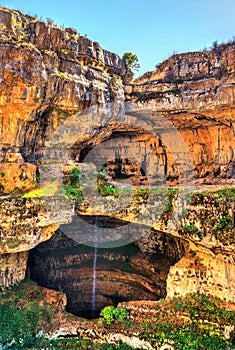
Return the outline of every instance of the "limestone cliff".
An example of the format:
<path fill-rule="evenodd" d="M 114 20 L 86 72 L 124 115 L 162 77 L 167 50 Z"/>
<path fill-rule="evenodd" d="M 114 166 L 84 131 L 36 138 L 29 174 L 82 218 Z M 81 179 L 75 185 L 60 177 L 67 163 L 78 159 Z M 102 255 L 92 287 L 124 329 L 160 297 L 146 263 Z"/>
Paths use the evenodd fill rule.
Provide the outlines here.
<path fill-rule="evenodd" d="M 210 51 L 194 52 L 174 55 L 159 65 L 155 71 L 148 72 L 128 86 L 126 90 L 128 99 L 136 102 L 139 108 L 154 110 L 170 119 L 180 132 L 189 150 L 195 166 L 197 177 L 204 177 L 210 175 L 214 177 L 234 177 L 234 82 L 235 74 L 234 70 L 235 50 L 235 43 L 228 44 L 219 46 Z"/>
<path fill-rule="evenodd" d="M 70 116 L 92 105 L 104 105 L 111 101 L 119 103 L 124 101 L 123 85 L 120 78 L 125 72 L 123 61 L 115 54 L 102 49 L 98 43 L 93 42 L 87 38 L 77 35 L 77 31 L 71 28 L 60 29 L 51 24 L 46 24 L 35 18 L 0 6 L 0 54 L 1 58 L 0 71 L 1 84 L 0 89 L 0 187 L 1 195 L 20 195 L 37 185 L 37 172 L 35 163 L 40 157 L 45 147 L 45 140 Z M 61 223 L 65 223 L 71 215 L 71 207 L 63 208 L 62 213 L 53 207 L 53 200 L 48 205 L 54 208 L 45 208 L 45 202 L 40 199 L 32 199 L 10 198 L 1 198 L 1 242 L 0 246 L 1 262 L 0 286 L 12 285 L 24 278 L 27 260 L 27 252 L 39 243 L 50 238 L 53 233 Z M 93 134 L 99 133 L 100 124 L 93 127 Z M 59 204 L 54 207 L 62 209 L 63 205 Z"/>
<path fill-rule="evenodd" d="M 0 7 L 0 34 L 1 60 L 0 73 L 1 77 L 0 98 L 0 116 L 1 120 L 0 135 L 0 161 L 8 162 L 6 152 L 20 152 L 26 162 L 34 162 L 42 152 L 47 137 L 51 135 L 66 118 L 92 105 L 105 104 L 111 101 L 119 103 L 124 101 L 123 87 L 121 81 L 121 77 L 125 72 L 123 61 L 115 54 L 102 49 L 99 44 L 77 34 L 76 30 L 70 28 L 60 29 L 54 26 L 39 21 L 32 17 L 24 15 L 19 12 Z M 5 186 L 3 182 L 2 186 L 8 191 L 13 189 Z M 2 171 L 7 173 L 6 164 Z"/>
<path fill-rule="evenodd" d="M 108 141 L 103 147 L 103 154 L 111 158 L 108 165 L 109 175 L 122 184 L 123 177 L 117 178 L 117 173 L 129 179 L 135 185 L 147 186 L 154 177 L 154 185 L 177 185 L 182 179 L 181 168 L 183 164 L 187 176 L 199 184 L 203 182 L 215 184 L 223 180 L 229 184 L 234 183 L 235 164 L 234 155 L 235 144 L 234 83 L 235 44 L 222 45 L 210 51 L 175 55 L 164 62 L 153 72 L 148 72 L 135 81 L 130 82 L 122 59 L 115 54 L 102 49 L 99 44 L 77 34 L 76 30 L 69 28 L 61 29 L 16 11 L 0 7 L 0 80 L 0 188 L 2 197 L 1 204 L 1 267 L 0 284 L 4 286 L 14 284 L 24 278 L 28 250 L 32 249 L 39 243 L 48 239 L 61 223 L 68 222 L 74 209 L 80 215 L 86 214 L 89 203 L 77 203 L 68 208 L 53 203 L 57 200 L 52 195 L 45 208 L 43 199 L 9 198 L 9 194 L 20 195 L 37 186 L 37 180 L 43 169 L 42 159 L 49 148 L 53 146 L 57 161 L 63 161 L 64 154 L 68 151 L 73 165 L 84 160 L 91 150 Z M 223 271 L 224 295 L 228 291 L 228 299 L 232 299 L 234 288 L 226 277 L 228 270 L 231 277 L 233 271 L 234 233 L 234 197 L 229 201 L 225 198 L 217 200 L 209 196 L 191 205 L 186 216 L 183 212 L 185 203 L 174 197 L 166 198 L 163 208 L 153 196 L 150 207 L 138 217 L 139 205 L 146 207 L 147 191 L 117 214 L 119 218 L 144 224 L 166 233 L 159 241 L 164 243 L 157 245 L 157 232 L 136 243 L 145 252 L 155 245 L 153 253 L 161 251 L 179 261 L 175 267 L 170 267 L 169 279 L 160 282 L 166 285 L 170 296 L 181 286 L 176 269 L 181 269 L 181 276 L 186 277 L 184 291 L 187 285 L 194 290 L 211 292 L 216 284 L 216 295 L 223 284 L 217 274 Z M 210 265 L 215 253 L 218 267 L 212 272 L 205 273 L 198 279 L 198 269 L 203 272 Z M 183 149 L 175 140 L 172 125 L 184 143 Z M 151 284 L 149 297 L 152 292 L 152 275 L 150 270 L 147 280 L 142 279 L 143 283 Z M 178 202 L 181 210 L 179 215 L 170 217 Z M 202 286 L 208 276 L 212 281 L 207 289 Z M 88 108 L 94 112 L 84 117 L 83 112 Z M 212 250 L 220 246 L 222 257 Z M 100 215 L 99 211 L 90 209 L 89 214 Z M 83 266 L 80 274 L 91 272 Z M 119 271 L 112 272 L 113 279 L 119 276 Z M 225 255 L 229 255 L 229 264 L 223 260 Z M 142 163 L 147 165 L 148 173 L 143 170 Z M 52 171 L 52 179 L 57 179 L 57 173 Z M 175 251 L 166 248 L 171 242 Z M 191 167 L 187 168 L 187 162 L 192 159 Z M 110 202 L 104 200 L 104 210 Z M 194 259 L 190 249 L 198 256 Z M 127 274 L 126 278 L 131 280 L 132 276 Z M 110 112 L 110 105 L 116 107 Z M 56 134 L 62 125 L 60 135 Z M 99 106 L 102 112 L 96 113 Z M 61 209 L 58 214 L 54 208 Z M 68 256 L 66 264 L 71 262 Z M 161 296 L 161 292 L 153 295 Z"/>

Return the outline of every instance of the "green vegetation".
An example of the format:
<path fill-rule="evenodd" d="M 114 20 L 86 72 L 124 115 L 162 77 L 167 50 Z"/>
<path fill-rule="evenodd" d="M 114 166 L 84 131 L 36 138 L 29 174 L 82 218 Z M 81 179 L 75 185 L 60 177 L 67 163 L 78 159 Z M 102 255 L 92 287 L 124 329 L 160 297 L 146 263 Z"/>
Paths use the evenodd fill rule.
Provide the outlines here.
<path fill-rule="evenodd" d="M 130 52 L 127 52 L 123 54 L 123 57 L 122 57 L 125 63 L 128 70 L 132 70 L 133 69 L 138 70 L 140 68 L 140 64 L 138 63 L 138 59 L 137 55 L 134 54 Z"/>
<path fill-rule="evenodd" d="M 130 323 L 128 312 L 125 308 L 117 308 L 110 306 L 103 309 L 100 314 L 99 325 L 115 332 L 124 327 L 130 336 L 134 334 L 152 344 L 153 348 L 156 344 L 171 344 L 175 349 L 184 350 L 226 350 L 234 347 L 235 341 L 232 328 L 235 324 L 235 312 L 229 311 L 224 308 L 225 304 L 217 298 L 200 294 L 190 294 L 183 298 L 174 298 L 170 300 L 162 300 L 155 304 L 156 306 L 151 305 L 151 311 L 144 319 L 140 317 Z M 57 309 L 44 300 L 44 293 L 33 281 L 27 280 L 17 286 L 1 293 L 0 310 L 0 344 L 9 344 L 8 349 L 15 350 L 26 349 L 71 350 L 75 349 L 82 350 L 132 350 L 129 345 L 122 343 L 114 345 L 106 343 L 100 343 L 80 338 L 71 338 L 48 339 L 43 336 L 41 329 L 49 330 L 56 321 Z M 225 336 L 225 327 L 231 327 L 230 338 Z"/>
<path fill-rule="evenodd" d="M 111 345 L 107 343 L 94 343 L 93 341 L 80 338 L 48 339 L 42 334 L 41 330 L 49 329 L 56 321 L 56 315 L 58 310 L 50 304 L 43 300 L 44 292 L 37 287 L 36 283 L 30 280 L 26 280 L 17 286 L 5 291 L 0 294 L 0 346 L 8 344 L 7 348 L 11 350 L 29 349 L 40 350 L 38 349 L 59 350 L 75 349 L 80 350 L 96 349 L 99 350 L 129 350 L 132 348 L 125 344 Z M 127 318 L 126 309 L 120 308 L 115 313 L 115 317 L 118 322 L 124 322 Z M 107 317 L 107 313 L 104 313 L 104 317 Z"/>
<path fill-rule="evenodd" d="M 68 53 L 68 50 L 67 50 L 63 48 L 59 51 L 65 55 L 69 54 Z"/>
<path fill-rule="evenodd" d="M 106 180 L 107 168 L 104 167 L 99 170 L 99 173 L 97 177 L 97 185 L 98 191 L 100 194 L 100 195 L 104 197 L 109 196 L 113 196 L 116 198 L 117 198 L 119 194 L 119 190 Z"/>
<path fill-rule="evenodd" d="M 225 187 L 221 189 L 213 192 L 205 191 L 197 193 L 192 194 L 191 199 L 189 194 L 189 198 L 188 202 L 195 207 L 199 206 L 204 208 L 201 212 L 202 216 L 198 215 L 197 220 L 200 221 L 200 227 L 202 227 L 202 234 L 205 227 L 206 231 L 204 232 L 209 232 L 213 233 L 214 237 L 224 244 L 226 245 L 235 243 L 234 228 L 234 211 L 233 207 L 235 202 L 235 187 Z M 184 228 L 186 232 L 199 232 L 199 230 L 194 223 L 194 219 L 193 218 L 191 225 L 187 224 Z"/>
<path fill-rule="evenodd" d="M 77 80 L 75 78 L 70 76 L 64 72 L 62 71 L 56 71 L 56 76 L 64 79 L 69 81 L 73 81 Z"/>
<path fill-rule="evenodd" d="M 235 200 L 235 187 L 226 187 L 222 189 L 217 191 L 216 193 L 215 191 L 215 195 L 216 195 L 220 198 L 224 199 L 230 202 L 231 202 Z"/>
<path fill-rule="evenodd" d="M 200 230 L 195 226 L 193 226 L 193 227 L 189 225 L 185 225 L 184 228 L 187 232 L 194 233 L 198 232 Z"/>
<path fill-rule="evenodd" d="M 113 186 L 106 181 L 104 181 L 102 185 L 99 182 L 98 191 L 102 197 L 111 196 L 115 197 L 116 199 L 118 196 L 118 188 L 113 187 Z"/>
<path fill-rule="evenodd" d="M 116 308 L 113 306 L 107 306 L 100 312 L 100 316 L 99 323 L 100 326 L 103 325 L 108 328 L 109 328 L 111 324 L 112 324 L 116 321 L 117 322 L 126 322 L 128 319 L 128 313 L 126 309 L 124 308 Z"/>
<path fill-rule="evenodd" d="M 82 174 L 82 172 L 78 169 L 74 167 L 69 172 L 65 173 L 63 189 L 64 189 L 66 195 L 70 198 L 76 199 L 77 203 L 81 203 L 83 202 L 82 189 L 80 185 L 80 181 Z"/>
<path fill-rule="evenodd" d="M 22 198 L 28 198 L 43 197 L 43 196 L 47 197 L 54 196 L 58 189 L 58 186 L 55 184 L 48 184 L 42 188 L 33 190 L 25 194 L 24 194 Z"/>
<path fill-rule="evenodd" d="M 56 108 L 55 111 L 57 112 L 58 118 L 59 119 L 62 121 L 66 120 L 67 118 L 71 116 L 71 112 L 70 112 L 67 110 L 62 109 L 60 108 Z"/>
<path fill-rule="evenodd" d="M 235 312 L 224 310 L 224 305 L 222 301 L 217 298 L 200 294 L 190 294 L 183 298 L 175 298 L 171 300 L 162 300 L 156 305 L 155 316 L 151 313 L 143 319 L 142 317 L 135 320 L 131 325 L 129 329 L 130 334 L 134 333 L 139 334 L 140 338 L 145 340 L 151 343 L 153 347 L 157 344 L 171 344 L 175 349 L 184 350 L 226 350 L 234 345 L 233 330 L 230 335 L 230 339 L 226 338 L 224 333 L 225 327 L 235 326 Z M 119 310 L 112 307 L 107 307 L 101 311 L 101 326 L 106 322 L 106 327 L 116 331 L 120 328 L 115 316 L 115 310 Z M 125 323 L 127 313 L 125 312 L 120 320 Z M 151 309 L 153 312 L 153 305 Z"/>
<path fill-rule="evenodd" d="M 83 200 L 82 192 L 82 188 L 80 185 L 80 181 L 83 175 L 81 171 L 76 168 L 73 168 L 72 170 L 67 173 L 65 173 L 64 188 L 66 194 L 69 198 L 73 198 L 76 199 L 80 204 Z M 117 198 L 119 194 L 119 189 L 115 187 L 109 182 L 106 179 L 107 169 L 105 168 L 101 168 L 97 176 L 97 189 L 99 193 L 102 197 L 111 196 Z"/>
<path fill-rule="evenodd" d="M 4 32 L 7 28 L 5 24 L 1 23 L 0 24 L 0 34 Z"/>
<path fill-rule="evenodd" d="M 164 213 L 168 213 L 172 212 L 174 206 L 173 205 L 173 200 L 176 199 L 176 198 L 178 194 L 178 189 L 168 189 L 166 193 L 167 195 L 167 199 L 165 205 L 163 207 L 163 211 Z"/>
<path fill-rule="evenodd" d="M 200 294 L 190 294 L 183 298 L 176 298 L 169 301 L 162 301 L 159 307 L 157 316 L 154 320 L 143 323 L 141 328 L 143 329 L 142 338 L 150 341 L 155 341 L 161 344 L 172 344 L 176 349 L 185 350 L 200 350 L 198 349 L 212 350 L 219 349 L 217 350 L 228 349 L 233 343 L 233 339 L 226 339 L 223 332 L 226 325 L 235 325 L 235 313 L 224 309 L 222 303 L 218 298 L 210 297 Z M 230 337 L 233 338 L 233 332 Z"/>
<path fill-rule="evenodd" d="M 53 347 L 48 349 L 61 350 L 112 350 L 129 350 L 134 349 L 127 344 L 123 343 L 113 345 L 106 343 L 100 344 L 102 343 L 95 343 L 90 340 L 80 339 L 72 339 L 66 338 L 68 339 L 56 339 L 52 340 L 51 345 L 52 343 Z"/>
<path fill-rule="evenodd" d="M 55 24 L 54 20 L 48 17 L 46 19 L 46 24 L 49 26 L 56 27 L 57 28 L 58 27 L 56 23 Z"/>
<path fill-rule="evenodd" d="M 40 336 L 40 329 L 47 324 L 53 324 L 55 315 L 57 311 L 51 304 L 42 301 L 43 296 L 38 289 L 35 289 L 36 284 L 31 281 L 26 280 L 16 287 L 14 287 L 10 290 L 5 291 L 1 293 L 0 308 L 0 343 L 3 344 L 11 343 L 10 349 L 29 349 L 38 347 L 47 342 L 47 340 Z"/>
<path fill-rule="evenodd" d="M 213 350 L 217 349 L 224 350 L 228 349 L 229 342 L 224 339 L 221 333 L 213 330 L 213 328 L 205 327 L 202 329 L 194 324 L 183 326 L 176 329 L 172 329 L 170 324 L 164 323 L 166 324 L 156 327 L 156 340 L 162 343 L 170 344 L 174 343 L 175 349 L 186 350 L 196 350 L 198 349 Z"/>

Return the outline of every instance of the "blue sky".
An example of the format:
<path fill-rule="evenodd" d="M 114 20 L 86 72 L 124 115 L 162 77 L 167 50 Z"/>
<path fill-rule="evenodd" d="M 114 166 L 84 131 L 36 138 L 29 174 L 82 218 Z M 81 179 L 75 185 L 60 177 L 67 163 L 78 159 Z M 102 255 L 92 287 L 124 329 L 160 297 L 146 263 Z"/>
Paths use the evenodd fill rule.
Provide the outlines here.
<path fill-rule="evenodd" d="M 218 40 L 218 42 L 226 41 L 235 37 L 235 0 L 229 0 L 140 0 L 121 0 L 117 1 L 105 0 L 41 0 L 37 1 L 31 0 L 0 0 L 1 5 L 23 11 L 32 15 L 36 14 L 44 19 L 51 18 L 59 25 L 76 28 L 82 35 L 86 34 L 91 39 L 100 43 L 103 48 L 117 53 L 121 55 L 125 52 L 130 51 L 138 55 L 141 68 L 137 74 L 138 75 L 148 70 L 153 70 L 156 64 L 167 58 L 174 52 L 183 52 L 199 50 L 211 46 L 213 41 Z"/>

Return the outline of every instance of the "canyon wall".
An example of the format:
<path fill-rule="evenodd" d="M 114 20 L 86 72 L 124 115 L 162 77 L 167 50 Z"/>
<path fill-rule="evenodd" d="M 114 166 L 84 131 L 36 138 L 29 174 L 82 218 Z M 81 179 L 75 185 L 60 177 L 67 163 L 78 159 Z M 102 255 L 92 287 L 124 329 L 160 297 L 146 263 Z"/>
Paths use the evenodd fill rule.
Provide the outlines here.
<path fill-rule="evenodd" d="M 180 132 L 186 144 L 194 163 L 197 178 L 211 175 L 211 177 L 234 177 L 234 77 L 235 43 L 217 46 L 211 51 L 196 52 L 174 55 L 159 65 L 155 71 L 145 73 L 126 88 L 128 100 L 136 103 L 139 109 L 151 109 L 168 118 Z"/>
<path fill-rule="evenodd" d="M 8 198 L 1 198 L 1 204 L 0 211 L 1 215 L 0 228 L 0 278 L 0 285 L 1 287 L 14 285 L 24 279 L 26 271 L 28 256 L 28 251 L 36 246 L 40 243 L 49 239 L 58 228 L 60 224 L 65 223 L 70 221 L 73 213 L 73 209 L 66 201 L 66 206 L 63 207 L 63 201 L 56 199 L 50 199 L 50 203 L 46 203 L 42 198 Z"/>
<path fill-rule="evenodd" d="M 234 81 L 235 43 L 219 46 L 210 51 L 175 55 L 164 62 L 156 69 L 131 82 L 123 61 L 118 55 L 102 49 L 99 44 L 79 35 L 74 28 L 58 28 L 51 23 L 46 24 L 33 17 L 24 15 L 19 12 L 0 7 L 0 80 L 0 177 L 1 205 L 1 239 L 0 252 L 1 266 L 0 285 L 9 287 L 24 278 L 28 251 L 40 243 L 50 238 L 59 225 L 70 221 L 72 213 L 100 215 L 97 210 L 86 212 L 89 203 L 83 206 L 55 203 L 56 196 L 51 195 L 45 206 L 44 199 L 21 198 L 24 193 L 39 187 L 38 179 L 45 167 L 43 160 L 57 164 L 70 157 L 71 163 L 85 160 L 89 152 L 108 141 L 103 147 L 110 162 L 109 171 L 115 171 L 118 161 L 128 174 L 133 184 L 147 186 L 148 184 L 177 186 L 183 179 L 182 168 L 193 184 L 234 184 L 235 174 L 234 152 L 235 148 Z M 138 196 L 116 216 L 120 219 L 136 222 L 141 225 L 146 224 L 155 229 L 154 234 L 146 235 L 136 243 L 142 252 L 154 254 L 161 253 L 178 261 L 176 265 L 171 267 L 167 280 L 161 281 L 169 296 L 183 294 L 187 287 L 189 291 L 199 291 L 216 294 L 233 301 L 234 207 L 234 196 L 199 197 L 189 206 L 187 215 L 183 213 L 185 201 L 178 201 L 178 215 L 171 215 L 177 204 L 177 197 L 167 198 L 159 207 L 157 198 L 140 217 L 138 213 L 141 202 L 146 209 L 146 198 Z M 154 291 L 152 286 L 144 295 L 162 296 L 162 291 Z M 156 285 L 152 271 L 142 284 L 151 283 Z M 81 273 L 90 275 L 92 269 L 82 266 Z M 58 174 L 51 165 L 51 177 L 57 179 Z M 69 256 L 65 262 L 70 267 L 71 261 Z M 120 279 L 120 270 L 113 275 Z M 133 277 L 127 274 L 125 278 L 129 281 Z M 105 198 L 104 211 L 109 203 Z M 186 282 L 181 285 L 182 275 Z M 20 198 L 9 198 L 12 194 Z M 64 278 L 64 271 L 58 278 Z M 101 297 L 100 306 L 105 301 Z M 140 257 L 136 266 L 140 266 Z M 213 259 L 218 263 L 215 267 Z"/>
<path fill-rule="evenodd" d="M 39 150 L 39 146 L 43 147 L 46 136 L 52 132 L 69 116 L 82 110 L 92 104 L 102 104 L 112 101 L 123 101 L 123 89 L 120 78 L 125 72 L 123 61 L 117 55 L 102 49 L 99 45 L 84 37 L 77 35 L 76 31 L 70 28 L 60 29 L 52 25 L 47 25 L 32 17 L 23 15 L 17 11 L 10 10 L 0 7 L 0 15 L 1 31 L 0 35 L 1 51 L 1 124 L 1 140 L 2 158 L 4 154 L 4 149 L 20 149 L 27 159 L 33 159 L 35 151 Z"/>
<path fill-rule="evenodd" d="M 99 44 L 77 34 L 77 30 L 70 28 L 61 29 L 52 24 L 46 24 L 33 17 L 0 6 L 0 54 L 1 58 L 0 71 L 1 82 L 0 91 L 0 189 L 1 195 L 6 196 L 1 198 L 1 242 L 0 246 L 1 266 L 0 285 L 5 286 L 13 285 L 23 279 L 25 275 L 28 251 L 41 242 L 49 239 L 61 223 L 67 223 L 71 217 L 72 207 L 66 202 L 67 208 L 63 208 L 63 203 L 55 205 L 56 198 L 46 202 L 42 199 L 20 198 L 9 198 L 10 194 L 17 197 L 37 186 L 38 168 L 35 164 L 44 151 L 46 139 L 50 137 L 67 118 L 91 106 L 98 105 L 106 105 L 111 102 L 120 103 L 124 101 L 124 95 L 121 77 L 125 72 L 124 64 L 118 55 L 102 49 Z M 100 123 L 96 122 L 92 127 L 93 134 L 99 133 Z M 85 125 L 87 132 L 92 137 L 91 126 Z M 15 258 L 16 262 L 12 263 Z"/>

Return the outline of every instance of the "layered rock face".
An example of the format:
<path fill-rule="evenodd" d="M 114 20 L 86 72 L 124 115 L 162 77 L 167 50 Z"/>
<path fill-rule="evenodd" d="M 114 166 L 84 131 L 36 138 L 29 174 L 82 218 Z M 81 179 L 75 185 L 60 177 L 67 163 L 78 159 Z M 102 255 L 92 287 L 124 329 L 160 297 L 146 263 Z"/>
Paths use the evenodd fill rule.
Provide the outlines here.
<path fill-rule="evenodd" d="M 23 15 L 16 11 L 1 8 L 0 14 L 1 28 L 2 65 L 1 112 L 2 117 L 1 146 L 2 171 L 8 180 L 12 173 L 13 164 L 7 164 L 6 151 L 20 152 L 26 160 L 31 162 L 40 158 L 48 144 L 48 140 L 66 120 L 90 106 L 113 103 L 124 105 L 124 87 L 121 79 L 126 72 L 122 60 L 116 55 L 100 48 L 98 44 L 76 34 L 75 30 L 68 28 L 63 30 L 36 20 L 32 17 Z M 234 44 L 219 46 L 212 51 L 177 55 L 162 63 L 156 71 L 147 73 L 138 79 L 130 86 L 126 85 L 126 100 L 137 102 L 135 109 L 151 109 L 165 116 L 179 131 L 193 160 L 197 177 L 213 176 L 233 178 L 234 169 L 234 136 L 233 127 L 234 117 L 233 112 Z M 126 127 L 120 126 L 123 120 L 107 119 L 93 116 L 89 123 L 81 118 L 76 119 L 76 123 L 79 127 L 76 132 L 77 137 L 69 145 L 72 149 L 74 142 L 76 151 L 72 153 L 79 157 L 80 150 L 88 146 L 92 148 L 111 136 L 116 130 L 133 131 L 134 124 L 128 125 L 129 119 L 125 117 Z M 136 146 L 143 150 L 143 143 L 157 156 L 164 169 L 164 175 L 174 178 L 179 176 L 179 170 L 166 142 L 162 142 L 156 134 L 147 136 L 142 131 L 142 139 L 135 140 Z M 54 147 L 66 145 L 62 139 L 69 133 L 66 128 L 66 135 L 60 134 L 61 140 L 54 142 Z M 6 185 L 3 179 L 2 184 L 4 191 L 11 191 L 12 187 Z M 20 183 L 19 188 L 28 188 L 27 184 Z M 68 122 L 68 128 L 73 128 L 73 124 Z M 34 169 L 29 169 L 26 173 L 31 173 Z M 29 179 L 30 183 L 35 179 Z"/>
<path fill-rule="evenodd" d="M 50 203 L 46 203 L 45 200 L 38 198 L 11 198 L 7 198 L 1 199 L 1 206 L 0 211 L 1 215 L 0 230 L 0 287 L 7 287 L 15 284 L 23 280 L 25 276 L 28 257 L 28 251 L 36 246 L 41 242 L 48 240 L 58 228 L 61 223 L 69 222 L 72 214 L 72 209 L 66 201 L 66 206 L 61 211 L 63 203 L 61 201 L 50 199 Z"/>
<path fill-rule="evenodd" d="M 9 287 L 17 284 L 22 281 L 25 277 L 25 274 L 27 265 L 28 257 L 28 252 L 26 251 L 22 251 L 24 252 L 20 252 L 8 254 L 1 254 L 0 257 L 0 286 L 3 287 Z"/>
<path fill-rule="evenodd" d="M 229 253 L 225 254 L 225 252 L 215 253 L 209 249 L 203 248 L 197 245 L 194 249 L 171 268 L 167 280 L 167 295 L 169 299 L 176 296 L 184 296 L 188 293 L 199 293 L 207 295 L 209 294 L 230 302 L 230 301 L 234 302 L 234 295 L 235 287 L 234 272 L 235 268 L 234 261 L 234 254 Z"/>
<path fill-rule="evenodd" d="M 233 178 L 234 174 L 234 82 L 235 73 L 234 69 L 235 43 L 218 46 L 210 51 L 181 54 L 173 56 L 159 65 L 155 71 L 145 73 L 142 77 L 138 78 L 127 90 L 129 99 L 136 102 L 139 108 L 154 110 L 169 119 L 180 132 L 186 144 L 194 163 L 197 177 L 209 176 L 214 177 Z"/>
<path fill-rule="evenodd" d="M 116 55 L 101 48 L 99 44 L 76 34 L 76 30 L 69 28 L 63 30 L 56 27 L 39 21 L 32 17 L 23 15 L 19 12 L 0 7 L 0 19 L 1 27 L 0 32 L 1 60 L 0 73 L 1 77 L 0 106 L 1 125 L 0 130 L 0 167 L 2 176 L 1 181 L 2 190 L 6 192 L 13 190 L 11 175 L 13 171 L 22 178 L 21 171 L 27 174 L 29 184 L 15 180 L 17 188 L 25 190 L 34 186 L 35 176 L 30 178 L 29 173 L 36 173 L 33 167 L 24 163 L 33 162 L 40 157 L 46 145 L 46 139 L 53 135 L 61 124 L 71 116 L 91 106 L 98 105 L 104 105 L 114 102 L 118 104 L 124 102 L 123 86 L 120 78 L 125 72 L 123 61 Z M 23 159 L 9 159 L 8 152 L 20 154 Z M 97 133 L 101 125 L 96 123 L 92 128 L 93 135 Z M 86 131 L 91 137 L 91 131 L 89 125 L 85 125 Z M 86 132 L 79 130 L 77 137 Z M 22 163 L 19 170 L 19 162 Z"/>
<path fill-rule="evenodd" d="M 1 142 L 2 147 L 15 149 L 20 148 L 27 158 L 34 158 L 34 152 L 44 145 L 45 137 L 56 129 L 61 122 L 69 116 L 84 109 L 92 104 L 102 104 L 112 101 L 123 101 L 122 85 L 119 81 L 121 73 L 125 72 L 123 62 L 117 55 L 102 49 L 99 45 L 86 38 L 76 35 L 76 30 L 66 29 L 62 30 L 15 11 L 9 10 L 1 7 L 0 11 L 1 31 L 0 39 L 1 43 L 1 111 L 2 119 Z"/>
<path fill-rule="evenodd" d="M 104 240 L 99 242 L 100 248 L 97 255 L 97 266 L 94 272 L 95 248 L 82 246 L 60 233 L 55 236 L 49 241 L 42 244 L 32 251 L 29 265 L 32 278 L 44 286 L 64 291 L 68 297 L 68 310 L 76 314 L 87 315 L 83 310 L 89 310 L 88 316 L 91 314 L 92 295 L 94 274 L 96 270 L 96 305 L 97 311 L 107 305 L 130 300 L 156 300 L 167 295 L 168 298 L 196 292 L 215 295 L 227 301 L 234 302 L 234 230 L 233 215 L 228 194 L 225 201 L 224 190 L 213 193 L 198 193 L 191 198 L 188 207 L 188 213 L 183 216 L 174 217 L 174 204 L 163 213 L 159 221 L 155 226 L 157 230 L 151 230 L 144 222 L 140 223 L 140 216 L 135 218 L 139 223 L 137 227 L 140 237 L 134 243 L 140 250 L 133 252 L 131 245 L 112 249 L 101 249 L 105 244 L 111 246 L 112 242 L 121 238 L 115 230 L 115 226 L 121 224 L 113 217 L 109 217 L 109 221 L 99 218 L 100 225 L 104 227 L 111 224 L 110 236 L 106 234 Z M 77 242 L 89 242 L 94 245 L 94 238 L 96 230 L 94 217 L 87 218 L 90 225 L 82 227 L 81 222 L 77 222 L 75 231 L 64 230 Z M 176 218 L 178 226 L 177 230 L 170 230 Z M 136 224 L 132 224 L 128 231 L 132 232 Z M 121 230 L 123 239 L 126 233 Z M 232 197 L 235 191 L 230 190 Z M 127 228 L 130 222 L 126 222 Z"/>
<path fill-rule="evenodd" d="M 17 195 L 27 191 L 37 186 L 37 172 L 35 163 L 41 156 L 46 146 L 46 139 L 52 135 L 67 118 L 91 106 L 100 105 L 106 105 L 112 102 L 119 104 L 124 101 L 124 95 L 121 77 L 125 72 L 123 61 L 117 55 L 102 49 L 99 44 L 77 34 L 76 30 L 70 28 L 60 29 L 51 24 L 47 25 L 30 16 L 24 15 L 19 12 L 0 7 L 0 37 L 1 55 L 0 73 L 1 77 L 0 98 L 0 190 L 3 195 Z M 6 262 L 2 264 L 1 273 L 1 286 L 6 286 L 14 284 L 24 278 L 27 259 L 27 251 L 42 241 L 49 239 L 60 223 L 68 222 L 71 215 L 71 206 L 66 203 L 69 208 L 64 208 L 62 204 L 53 205 L 54 199 L 50 200 L 45 204 L 44 200 L 18 199 L 7 200 L 1 200 L 1 246 L 0 251 L 1 259 Z M 21 255 L 21 263 L 16 265 L 20 271 L 12 278 L 16 267 L 11 262 L 10 253 Z M 83 126 L 88 130 L 90 136 L 99 132 L 100 125 L 98 121 L 92 128 L 88 125 Z M 86 133 L 81 131 L 78 136 Z"/>

